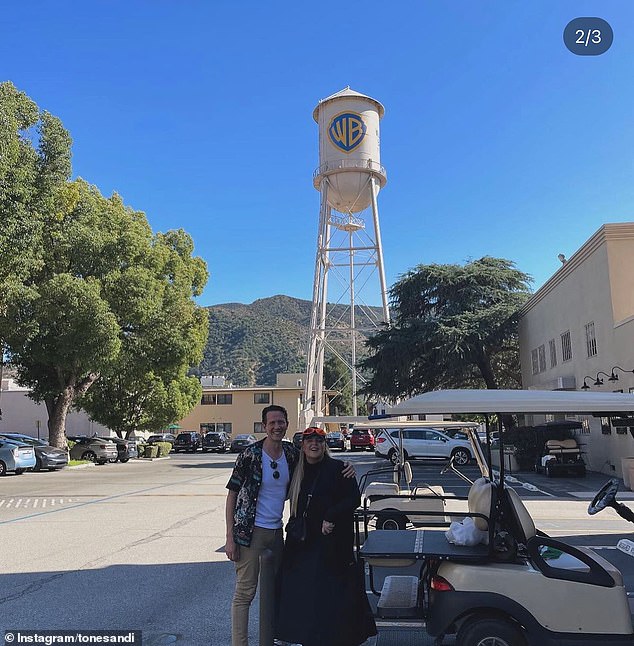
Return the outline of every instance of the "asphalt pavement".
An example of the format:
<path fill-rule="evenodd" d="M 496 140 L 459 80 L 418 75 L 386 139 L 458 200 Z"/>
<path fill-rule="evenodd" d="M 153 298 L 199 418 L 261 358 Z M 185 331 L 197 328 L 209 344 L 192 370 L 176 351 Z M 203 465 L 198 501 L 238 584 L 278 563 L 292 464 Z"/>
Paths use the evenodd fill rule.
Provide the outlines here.
<path fill-rule="evenodd" d="M 233 567 L 224 554 L 224 519 L 225 485 L 236 455 L 199 454 L 174 454 L 168 460 L 130 462 L 55 473 L 27 473 L 20 476 L 10 475 L 0 479 L 0 531 L 3 539 L 0 554 L 0 636 L 7 629 L 62 629 L 143 630 L 145 646 L 180 643 L 190 646 L 228 645 L 230 641 L 230 604 L 234 582 Z M 634 592 L 634 558 L 614 549 L 619 538 L 634 538 L 629 525 L 608 508 L 593 518 L 586 514 L 587 504 L 608 477 L 590 473 L 585 479 L 557 478 L 518 473 L 510 483 L 520 493 L 540 529 L 579 545 L 591 546 L 623 571 L 627 587 Z M 466 496 L 469 485 L 451 472 L 440 475 L 441 463 L 413 462 L 414 482 L 441 484 L 446 491 Z M 389 465 L 369 452 L 334 455 L 352 461 L 360 478 L 368 470 Z M 258 643 L 257 598 L 250 627 L 251 643 Z M 619 498 L 631 507 L 634 501 L 632 492 L 621 492 Z M 472 464 L 463 470 L 473 480 L 479 472 Z"/>

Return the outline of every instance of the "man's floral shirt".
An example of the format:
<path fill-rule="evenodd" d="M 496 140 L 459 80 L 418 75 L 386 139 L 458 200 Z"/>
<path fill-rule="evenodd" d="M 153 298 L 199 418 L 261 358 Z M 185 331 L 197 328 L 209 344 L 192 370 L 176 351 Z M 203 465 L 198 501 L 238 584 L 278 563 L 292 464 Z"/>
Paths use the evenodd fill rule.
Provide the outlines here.
<path fill-rule="evenodd" d="M 226 486 L 227 489 L 237 492 L 237 497 L 234 518 L 233 536 L 235 543 L 249 547 L 255 524 L 257 498 L 262 481 L 262 457 L 264 440 L 261 440 L 244 449 L 238 456 L 230 479 Z M 288 465 L 291 480 L 299 457 L 299 452 L 290 442 L 283 442 L 282 445 Z"/>

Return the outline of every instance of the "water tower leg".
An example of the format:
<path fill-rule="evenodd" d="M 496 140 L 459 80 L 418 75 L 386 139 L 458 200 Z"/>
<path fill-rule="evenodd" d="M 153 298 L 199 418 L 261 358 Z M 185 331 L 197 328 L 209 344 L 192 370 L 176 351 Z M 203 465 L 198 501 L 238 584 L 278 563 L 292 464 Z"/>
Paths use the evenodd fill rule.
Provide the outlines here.
<path fill-rule="evenodd" d="M 377 267 L 379 275 L 382 301 L 383 313 L 385 323 L 389 324 L 390 318 L 388 303 L 388 293 L 386 283 L 383 258 L 377 199 L 378 187 L 376 178 L 372 176 L 371 183 L 371 190 L 372 210 L 376 241 L 377 253 Z"/>

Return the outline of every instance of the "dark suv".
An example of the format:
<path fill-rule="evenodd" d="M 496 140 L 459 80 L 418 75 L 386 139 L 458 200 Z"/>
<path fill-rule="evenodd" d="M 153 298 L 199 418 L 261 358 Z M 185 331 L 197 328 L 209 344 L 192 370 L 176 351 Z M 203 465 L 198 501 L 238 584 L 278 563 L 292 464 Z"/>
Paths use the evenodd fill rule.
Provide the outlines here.
<path fill-rule="evenodd" d="M 180 432 L 177 436 L 173 446 L 173 451 L 176 453 L 181 451 L 196 452 L 202 445 L 202 438 L 200 433 L 196 432 Z"/>
<path fill-rule="evenodd" d="M 119 437 L 101 437 L 101 439 L 106 439 L 115 442 L 118 453 L 116 460 L 123 463 L 127 462 L 131 458 L 138 458 L 138 452 L 136 443 Z"/>
<path fill-rule="evenodd" d="M 202 449 L 204 453 L 209 451 L 223 453 L 230 450 L 231 441 L 227 434 L 223 432 L 208 432 L 203 436 Z"/>

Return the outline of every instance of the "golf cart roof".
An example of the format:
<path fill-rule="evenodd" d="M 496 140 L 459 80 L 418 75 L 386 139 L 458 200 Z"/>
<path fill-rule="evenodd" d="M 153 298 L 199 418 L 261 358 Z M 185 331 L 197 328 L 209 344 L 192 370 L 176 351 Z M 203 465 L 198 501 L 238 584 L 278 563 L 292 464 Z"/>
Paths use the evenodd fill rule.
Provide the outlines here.
<path fill-rule="evenodd" d="M 496 390 L 454 389 L 433 391 L 418 395 L 386 409 L 385 414 L 392 416 L 420 414 L 483 413 L 582 413 L 598 415 L 607 415 L 634 413 L 634 394 L 567 391 L 521 390 Z"/>
<path fill-rule="evenodd" d="M 377 429 L 390 428 L 430 428 L 445 429 L 478 428 L 480 424 L 471 421 L 467 422 L 457 421 L 435 420 L 422 420 L 418 421 L 414 420 L 399 420 L 391 418 L 376 419 L 357 425 L 363 428 Z"/>

